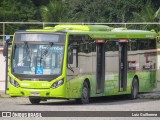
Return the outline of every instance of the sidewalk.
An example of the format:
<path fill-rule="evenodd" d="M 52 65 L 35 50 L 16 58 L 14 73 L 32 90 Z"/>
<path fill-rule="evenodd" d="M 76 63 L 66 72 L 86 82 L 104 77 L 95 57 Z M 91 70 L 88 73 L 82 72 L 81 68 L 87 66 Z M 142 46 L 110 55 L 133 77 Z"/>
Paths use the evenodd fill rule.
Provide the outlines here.
<path fill-rule="evenodd" d="M 4 91 L 5 89 L 5 84 L 4 80 L 2 80 L 4 81 L 0 80 L 0 91 Z"/>
<path fill-rule="evenodd" d="M 1 80 L 0 81 L 0 98 L 3 97 L 9 97 L 9 95 L 6 95 L 5 92 L 5 82 Z"/>
<path fill-rule="evenodd" d="M 141 94 L 140 93 L 139 98 L 146 99 L 160 99 L 160 91 L 156 92 L 158 91 L 155 92 L 143 94 Z"/>

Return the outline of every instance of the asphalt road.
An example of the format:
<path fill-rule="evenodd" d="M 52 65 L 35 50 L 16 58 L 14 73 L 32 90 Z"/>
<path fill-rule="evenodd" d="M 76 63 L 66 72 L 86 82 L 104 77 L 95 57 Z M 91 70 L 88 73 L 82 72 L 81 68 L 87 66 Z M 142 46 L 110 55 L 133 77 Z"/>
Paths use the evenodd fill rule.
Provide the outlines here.
<path fill-rule="evenodd" d="M 90 104 L 84 105 L 77 104 L 74 100 L 53 100 L 51 99 L 47 101 L 43 101 L 38 105 L 33 105 L 29 102 L 28 98 L 23 97 L 9 98 L 1 98 L 0 101 L 0 111 L 145 111 L 159 111 L 160 109 L 160 99 L 138 98 L 140 99 L 132 100 L 128 100 L 127 97 L 123 96 L 121 97 L 117 96 L 115 97 L 104 97 L 92 99 Z"/>
<path fill-rule="evenodd" d="M 154 98 L 156 99 L 144 98 L 139 98 L 135 100 L 128 100 L 125 95 L 121 97 L 117 96 L 115 97 L 104 97 L 96 99 L 92 99 L 90 104 L 85 105 L 81 105 L 77 104 L 74 100 L 53 100 L 43 101 L 38 105 L 33 105 L 29 102 L 28 98 L 21 97 L 11 98 L 0 98 L 0 111 L 29 111 L 33 112 L 44 111 L 60 111 L 62 112 L 57 113 L 62 115 L 63 116 L 63 112 L 62 111 L 133 111 L 133 112 L 138 111 L 160 111 L 160 99 Z M 95 118 L 94 116 L 94 119 L 105 119 L 105 117 Z M 81 119 L 79 118 L 75 118 L 72 117 L 67 119 Z M 143 118 L 142 116 L 141 119 L 146 119 L 151 120 L 147 117 Z M 58 116 L 58 119 L 65 119 L 66 117 L 64 116 L 65 117 L 59 118 Z M 110 120 L 114 119 L 117 119 L 117 117 L 112 116 L 113 118 Z M 138 117 L 132 117 L 132 115 L 130 117 L 133 119 Z M 159 119 L 154 117 L 154 120 Z M 127 120 L 126 116 L 125 118 L 122 118 Z M 95 114 L 94 112 L 90 114 Z M 126 114 L 131 114 L 126 112 Z M 84 119 L 89 119 L 88 117 Z M 36 119 L 39 120 L 39 118 Z M 18 118 L 13 118 L 16 119 Z"/>
<path fill-rule="evenodd" d="M 43 101 L 38 105 L 32 105 L 26 97 L 21 97 L 9 98 L 11 97 L 1 95 L 0 100 L 0 112 L 7 111 L 22 111 L 20 112 L 27 111 L 35 112 L 42 111 L 52 111 L 54 115 L 56 110 L 58 113 L 64 117 L 58 117 L 58 120 L 59 119 L 76 120 L 74 119 L 83 120 L 89 120 L 87 119 L 97 120 L 102 119 L 119 120 L 119 118 L 120 117 L 114 117 L 114 115 L 110 115 L 113 117 L 92 117 L 94 118 L 86 117 L 66 117 L 64 112 L 61 111 L 79 111 L 81 114 L 81 111 L 99 111 L 97 112 L 104 111 L 120 111 L 118 112 L 125 111 L 132 111 L 134 114 L 137 110 L 139 115 L 140 112 L 149 111 L 155 113 L 157 112 L 155 111 L 160 111 L 160 83 L 159 81 L 158 86 L 156 91 L 152 93 L 144 94 L 140 95 L 138 99 L 134 100 L 130 100 L 125 96 L 105 97 L 103 97 L 91 99 L 90 104 L 84 105 L 77 104 L 74 100 L 59 100 L 51 99 L 47 101 Z M 126 117 L 121 117 L 120 119 L 122 120 L 126 120 L 130 119 L 132 120 L 136 119 L 142 120 L 140 119 L 149 120 L 159 120 L 160 118 L 154 117 L 136 117 L 126 112 L 126 114 L 129 114 L 130 118 Z M 57 118 L 48 117 L 46 118 L 41 118 L 42 119 L 57 119 Z M 16 120 L 19 119 L 23 119 L 19 117 L 17 118 L 12 118 Z M 94 114 L 96 116 L 97 113 L 93 112 L 91 116 Z M 5 119 L 9 119 L 3 117 L 2 116 L 2 120 Z M 37 120 L 41 119 L 40 118 L 36 118 Z"/>

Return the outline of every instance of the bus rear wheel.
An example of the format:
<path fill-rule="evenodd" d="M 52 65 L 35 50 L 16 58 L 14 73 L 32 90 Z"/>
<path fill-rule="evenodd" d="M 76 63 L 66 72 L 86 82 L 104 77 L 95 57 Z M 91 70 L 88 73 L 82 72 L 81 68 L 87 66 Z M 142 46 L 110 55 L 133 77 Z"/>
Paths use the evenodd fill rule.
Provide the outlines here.
<path fill-rule="evenodd" d="M 138 79 L 136 78 L 134 78 L 132 84 L 131 93 L 130 98 L 131 100 L 136 99 L 137 99 L 138 95 L 139 89 Z"/>
<path fill-rule="evenodd" d="M 88 104 L 89 102 L 89 98 L 90 92 L 88 84 L 85 80 L 83 84 L 81 98 L 80 99 L 76 99 L 77 102 L 81 104 Z"/>
<path fill-rule="evenodd" d="M 29 97 L 29 101 L 33 104 L 39 104 L 41 100 L 40 98 Z"/>

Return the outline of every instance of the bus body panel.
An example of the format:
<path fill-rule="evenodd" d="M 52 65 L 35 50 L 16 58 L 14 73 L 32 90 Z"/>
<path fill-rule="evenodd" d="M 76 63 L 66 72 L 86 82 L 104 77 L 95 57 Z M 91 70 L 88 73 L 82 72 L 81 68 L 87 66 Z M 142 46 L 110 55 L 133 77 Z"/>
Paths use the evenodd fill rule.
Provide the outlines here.
<path fill-rule="evenodd" d="M 65 30 L 66 34 L 64 49 L 62 68 L 62 73 L 56 78 L 49 81 L 45 80 L 40 81 L 36 81 L 21 79 L 17 77 L 12 74 L 12 68 L 13 60 L 10 61 L 9 71 L 8 86 L 7 94 L 11 96 L 30 96 L 50 98 L 64 98 L 68 99 L 77 98 L 81 98 L 83 84 L 85 80 L 89 81 L 90 91 L 90 97 L 108 96 L 113 95 L 130 94 L 131 92 L 132 82 L 135 76 L 137 77 L 139 82 L 139 92 L 149 92 L 153 90 L 156 86 L 157 82 L 157 54 L 156 49 L 157 43 L 156 41 L 156 46 L 152 39 L 155 38 L 155 34 L 151 32 L 147 31 L 138 31 L 134 30 L 132 31 L 128 30 L 120 31 L 91 31 L 87 28 L 85 31 L 81 31 L 76 29 L 77 30 Z M 119 75 L 120 65 L 121 65 L 119 60 L 120 56 L 119 48 L 120 44 L 119 39 L 123 39 L 127 40 L 128 51 L 127 64 L 127 79 L 126 90 L 125 90 L 119 86 L 119 82 L 120 73 Z M 96 39 L 105 40 L 105 43 L 99 43 L 104 44 L 105 48 L 105 52 L 104 56 L 105 62 L 104 69 L 105 67 L 104 76 L 104 86 L 102 86 L 102 83 L 100 84 L 101 90 L 98 94 L 97 91 L 99 91 L 97 77 L 97 60 L 101 58 L 97 58 L 97 46 Z M 33 33 L 40 32 L 41 34 L 58 32 L 55 30 L 42 30 L 34 31 L 36 30 L 31 30 L 28 32 Z M 63 78 L 64 82 L 61 86 L 56 88 L 52 88 L 53 84 L 57 82 Z M 73 62 L 69 64 L 69 52 L 72 47 L 73 55 Z M 20 87 L 16 87 L 11 83 L 10 79 L 12 79 L 18 83 Z M 11 60 L 12 58 L 12 52 L 11 53 Z M 148 48 L 143 48 L 147 46 Z M 142 47 L 139 45 L 143 45 Z M 13 42 L 14 45 L 14 39 Z"/>
<path fill-rule="evenodd" d="M 9 83 L 9 91 L 7 93 L 11 96 L 31 96 L 42 97 L 57 98 L 55 97 L 60 98 L 66 98 L 66 92 L 65 94 L 66 84 L 64 84 L 59 87 L 54 89 L 52 88 L 46 88 L 42 86 L 44 85 L 48 85 L 48 83 L 46 82 L 24 82 L 20 84 L 25 85 L 22 87 L 18 87 L 18 88 Z"/>

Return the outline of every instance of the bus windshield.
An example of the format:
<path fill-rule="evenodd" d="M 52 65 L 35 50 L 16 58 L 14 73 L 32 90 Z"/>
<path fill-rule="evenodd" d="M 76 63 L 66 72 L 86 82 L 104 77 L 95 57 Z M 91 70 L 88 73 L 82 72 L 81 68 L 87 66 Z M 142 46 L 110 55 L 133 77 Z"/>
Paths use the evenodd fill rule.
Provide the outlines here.
<path fill-rule="evenodd" d="M 13 55 L 13 73 L 18 74 L 37 75 L 60 75 L 62 70 L 62 65 L 64 49 L 64 45 L 60 44 L 55 44 L 51 42 L 50 42 L 47 44 L 37 44 L 37 42 L 35 43 L 26 42 L 24 43 L 20 43 L 14 44 Z"/>

